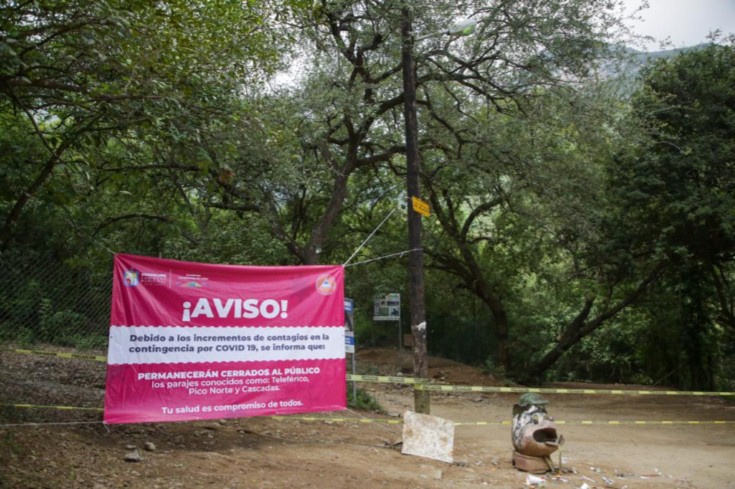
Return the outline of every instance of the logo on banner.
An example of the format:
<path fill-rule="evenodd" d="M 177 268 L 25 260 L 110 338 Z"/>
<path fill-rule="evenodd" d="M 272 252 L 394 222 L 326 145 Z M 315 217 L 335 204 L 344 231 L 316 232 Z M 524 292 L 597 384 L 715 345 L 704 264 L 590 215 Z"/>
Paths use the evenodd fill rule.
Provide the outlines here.
<path fill-rule="evenodd" d="M 198 282 L 194 280 L 189 280 L 191 281 L 186 281 L 181 283 L 180 285 L 181 287 L 194 288 L 200 288 L 203 286 L 202 283 Z"/>
<path fill-rule="evenodd" d="M 316 289 L 319 294 L 324 295 L 330 295 L 337 291 L 337 286 L 336 279 L 330 275 L 326 275 L 322 275 L 317 278 L 316 285 Z"/>
<path fill-rule="evenodd" d="M 124 272 L 124 285 L 134 287 L 140 285 L 140 276 L 141 272 L 135 269 L 131 269 Z"/>
<path fill-rule="evenodd" d="M 195 274 L 186 274 L 188 275 L 178 277 L 178 286 L 188 288 L 200 288 L 204 287 L 208 278 L 201 275 Z"/>
<path fill-rule="evenodd" d="M 125 285 L 131 287 L 136 287 L 140 285 L 166 285 L 168 275 L 164 273 L 142 272 L 136 269 L 129 269 L 125 271 L 124 270 L 123 279 Z"/>

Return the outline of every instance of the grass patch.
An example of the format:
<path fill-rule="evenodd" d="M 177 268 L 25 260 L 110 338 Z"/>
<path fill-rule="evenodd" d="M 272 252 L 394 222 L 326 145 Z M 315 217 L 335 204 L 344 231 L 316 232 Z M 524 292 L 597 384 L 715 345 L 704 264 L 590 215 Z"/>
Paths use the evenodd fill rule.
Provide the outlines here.
<path fill-rule="evenodd" d="M 347 390 L 347 395 L 348 407 L 352 409 L 375 412 L 378 413 L 385 413 L 382 407 L 372 395 L 363 389 L 358 387 L 354 392 L 350 385 L 348 383 Z"/>

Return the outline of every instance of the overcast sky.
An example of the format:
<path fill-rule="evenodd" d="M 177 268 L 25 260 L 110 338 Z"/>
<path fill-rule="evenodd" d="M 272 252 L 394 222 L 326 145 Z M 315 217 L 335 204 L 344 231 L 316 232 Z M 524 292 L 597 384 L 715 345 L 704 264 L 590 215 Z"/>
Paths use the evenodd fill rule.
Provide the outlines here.
<path fill-rule="evenodd" d="M 631 25 L 638 34 L 652 36 L 659 40 L 669 39 L 675 48 L 694 45 L 707 41 L 708 32 L 719 29 L 725 33 L 735 33 L 735 0 L 649 0 L 650 7 L 642 12 L 643 21 Z M 625 0 L 631 11 L 641 5 L 642 0 Z M 657 42 L 646 46 L 650 50 L 656 50 L 658 46 Z"/>

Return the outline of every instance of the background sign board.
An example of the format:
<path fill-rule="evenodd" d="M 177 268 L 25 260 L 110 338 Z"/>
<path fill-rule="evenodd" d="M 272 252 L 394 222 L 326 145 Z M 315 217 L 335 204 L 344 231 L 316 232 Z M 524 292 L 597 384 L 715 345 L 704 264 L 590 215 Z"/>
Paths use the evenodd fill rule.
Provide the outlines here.
<path fill-rule="evenodd" d="M 345 352 L 354 354 L 355 352 L 355 340 L 354 333 L 350 331 L 346 331 L 345 334 Z"/>
<path fill-rule="evenodd" d="M 345 353 L 355 353 L 354 321 L 354 300 L 347 298 L 344 299 L 345 321 Z"/>
<path fill-rule="evenodd" d="M 374 315 L 373 319 L 376 321 L 400 321 L 400 293 L 389 293 L 388 295 L 376 297 L 374 301 Z"/>
<path fill-rule="evenodd" d="M 354 301 L 349 298 L 345 298 L 344 301 L 345 326 L 346 331 L 354 331 Z"/>

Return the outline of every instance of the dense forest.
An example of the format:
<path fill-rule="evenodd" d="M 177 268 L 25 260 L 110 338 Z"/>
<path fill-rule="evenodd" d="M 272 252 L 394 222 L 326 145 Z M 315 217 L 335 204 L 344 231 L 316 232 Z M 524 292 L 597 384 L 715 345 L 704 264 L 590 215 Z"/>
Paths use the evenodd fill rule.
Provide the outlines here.
<path fill-rule="evenodd" d="M 626 46 L 636 41 L 623 22 L 623 7 L 618 0 L 442 0 L 430 2 L 397 0 L 250 0 L 246 1 L 42 0 L 33 2 L 0 2 L 0 261 L 6 282 L 0 286 L 0 339 L 6 341 L 52 341 L 82 347 L 106 336 L 112 254 L 121 252 L 195 261 L 257 265 L 343 263 L 359 248 L 346 270 L 346 295 L 355 300 L 357 344 L 399 344 L 396 323 L 372 322 L 373 297 L 395 291 L 408 298 L 404 97 L 401 57 L 409 19 L 417 109 L 421 198 L 431 204 L 431 216 L 422 220 L 428 349 L 432 353 L 475 364 L 518 381 L 585 380 L 655 384 L 706 390 L 735 387 L 735 38 L 719 36 L 710 44 L 641 62 Z M 476 20 L 472 34 L 448 28 L 461 18 Z M 410 328 L 405 299 L 403 332 Z"/>

